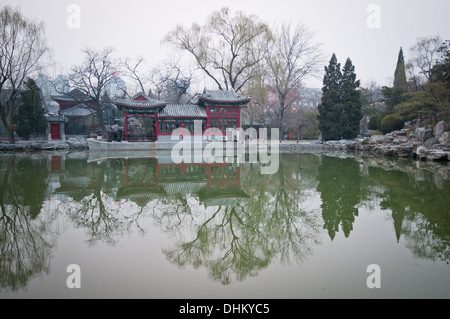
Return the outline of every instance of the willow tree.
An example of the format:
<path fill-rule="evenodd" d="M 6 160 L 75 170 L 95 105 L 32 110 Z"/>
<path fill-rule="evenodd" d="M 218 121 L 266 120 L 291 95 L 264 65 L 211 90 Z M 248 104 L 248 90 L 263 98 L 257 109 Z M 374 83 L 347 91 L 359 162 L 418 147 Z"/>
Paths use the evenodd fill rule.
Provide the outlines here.
<path fill-rule="evenodd" d="M 264 58 L 268 41 L 271 36 L 269 27 L 256 16 L 252 15 L 247 15 L 239 11 L 234 13 L 227 7 L 212 13 L 209 17 L 206 24 L 202 25 L 195 23 L 189 28 L 178 26 L 166 35 L 163 42 L 173 45 L 183 52 L 187 52 L 194 60 L 198 68 L 216 85 L 219 90 L 234 90 L 238 92 L 242 90 L 250 79 L 254 77 L 258 65 Z"/>
<path fill-rule="evenodd" d="M 322 60 L 322 56 L 320 50 L 320 44 L 316 43 L 314 39 L 314 33 L 304 25 L 299 24 L 294 27 L 290 24 L 283 24 L 279 29 L 274 32 L 274 36 L 266 56 L 266 61 L 269 71 L 269 84 L 275 93 L 277 100 L 275 113 L 277 114 L 279 127 L 282 131 L 285 124 L 285 113 L 290 109 L 292 105 L 298 98 L 300 89 L 308 78 L 317 76 Z"/>
<path fill-rule="evenodd" d="M 6 6 L 1 9 L 0 14 L 0 115 L 6 131 L 9 143 L 14 144 L 13 117 L 13 113 L 17 106 L 17 102 L 20 97 L 20 93 L 27 79 L 37 71 L 43 67 L 42 61 L 44 56 L 48 51 L 45 41 L 45 32 L 43 23 L 31 21 L 25 18 L 21 13 L 19 9 Z"/>

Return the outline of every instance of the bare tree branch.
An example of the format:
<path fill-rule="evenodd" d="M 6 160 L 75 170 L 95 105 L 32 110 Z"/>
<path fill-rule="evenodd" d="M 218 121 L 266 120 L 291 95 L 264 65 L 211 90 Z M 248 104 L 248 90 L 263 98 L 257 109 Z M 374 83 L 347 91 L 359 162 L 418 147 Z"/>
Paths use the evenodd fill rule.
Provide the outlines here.
<path fill-rule="evenodd" d="M 109 137 L 103 119 L 103 113 L 101 105 L 101 98 L 104 90 L 108 82 L 120 71 L 120 64 L 114 60 L 112 56 L 113 52 L 113 48 L 107 48 L 101 51 L 97 51 L 87 48 L 84 51 L 84 61 L 79 65 L 73 67 L 67 77 L 71 85 L 72 86 L 77 88 L 86 95 L 91 98 L 96 109 L 96 112 L 102 132 L 102 137 L 105 139 Z"/>

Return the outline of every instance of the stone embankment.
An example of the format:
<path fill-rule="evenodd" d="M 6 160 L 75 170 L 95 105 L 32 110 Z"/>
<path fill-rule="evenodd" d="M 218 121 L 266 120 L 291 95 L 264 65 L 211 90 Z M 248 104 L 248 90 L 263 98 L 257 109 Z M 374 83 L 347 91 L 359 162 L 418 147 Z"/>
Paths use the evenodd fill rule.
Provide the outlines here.
<path fill-rule="evenodd" d="M 403 158 L 414 158 L 433 161 L 450 161 L 450 132 L 445 122 L 441 121 L 434 127 L 427 126 L 425 127 L 415 127 L 405 128 L 399 131 L 395 131 L 384 135 L 374 135 L 370 137 L 360 137 L 352 140 L 330 141 L 322 143 L 324 149 L 366 151 L 373 152 L 378 154 Z"/>
<path fill-rule="evenodd" d="M 312 151 L 356 151 L 371 152 L 382 155 L 403 158 L 413 158 L 434 161 L 450 161 L 450 128 L 443 120 L 433 127 L 428 126 L 422 127 L 417 127 L 413 126 L 389 133 L 385 135 L 375 135 L 368 137 L 360 137 L 350 140 L 328 141 L 323 143 L 315 142 L 303 143 L 288 142 L 279 144 L 279 150 L 283 152 Z M 33 141 L 18 141 L 14 144 L 0 143 L 0 151 L 24 151 L 69 150 L 84 150 L 89 149 L 88 141 L 82 137 L 72 137 L 65 141 L 47 141 L 43 140 Z"/>
<path fill-rule="evenodd" d="M 64 141 L 50 141 L 44 140 L 22 141 L 18 141 L 14 144 L 10 144 L 5 142 L 0 143 L 0 151 L 22 151 L 26 152 L 39 151 L 66 150 L 84 150 L 88 149 L 88 144 L 86 139 L 82 137 L 78 137 L 76 138 L 72 137 Z"/>

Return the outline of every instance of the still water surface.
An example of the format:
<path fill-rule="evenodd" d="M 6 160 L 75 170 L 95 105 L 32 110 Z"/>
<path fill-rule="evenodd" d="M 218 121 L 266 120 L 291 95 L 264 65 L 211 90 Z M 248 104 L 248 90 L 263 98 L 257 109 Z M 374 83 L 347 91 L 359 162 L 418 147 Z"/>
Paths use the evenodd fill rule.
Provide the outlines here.
<path fill-rule="evenodd" d="M 280 167 L 276 174 L 262 176 L 259 165 L 243 161 L 230 163 L 173 164 L 166 155 L 129 157 L 80 152 L 4 155 L 0 157 L 0 298 L 394 298 L 450 298 L 450 165 L 444 164 L 333 154 L 280 154 Z M 79 264 L 81 289 L 69 289 L 67 266 Z M 380 265 L 379 288 L 368 289 L 368 266 L 373 264 Z"/>

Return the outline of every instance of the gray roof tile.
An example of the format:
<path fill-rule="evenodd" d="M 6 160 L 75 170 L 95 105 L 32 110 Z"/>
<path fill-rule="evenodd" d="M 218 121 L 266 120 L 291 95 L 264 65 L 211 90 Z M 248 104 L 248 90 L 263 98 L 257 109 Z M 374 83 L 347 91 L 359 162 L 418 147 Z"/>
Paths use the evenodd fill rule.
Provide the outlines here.
<path fill-rule="evenodd" d="M 116 99 L 112 102 L 118 106 L 122 106 L 126 107 L 137 108 L 146 109 L 160 107 L 165 106 L 168 102 L 151 99 L 145 101 L 141 100 L 123 99 Z"/>
<path fill-rule="evenodd" d="M 92 100 L 92 98 L 87 95 L 80 90 L 79 89 L 75 89 L 67 93 L 60 95 L 52 95 L 51 98 L 55 101 L 76 101 L 81 103 L 83 102 L 87 102 Z"/>
<path fill-rule="evenodd" d="M 64 115 L 68 117 L 83 117 L 91 115 L 96 113 L 96 111 L 92 109 L 85 105 L 85 104 L 82 103 L 78 105 L 71 108 L 59 111 L 60 115 Z"/>
<path fill-rule="evenodd" d="M 205 109 L 203 107 L 196 105 L 168 105 L 158 113 L 158 117 L 162 118 L 173 117 L 179 117 L 200 118 L 206 118 L 207 116 Z"/>
<path fill-rule="evenodd" d="M 223 103 L 240 103 L 249 102 L 251 98 L 250 96 L 242 96 L 237 94 L 234 90 L 230 91 L 218 90 L 207 90 L 205 89 L 203 94 L 198 95 L 199 100 L 205 100 L 210 102 Z"/>

